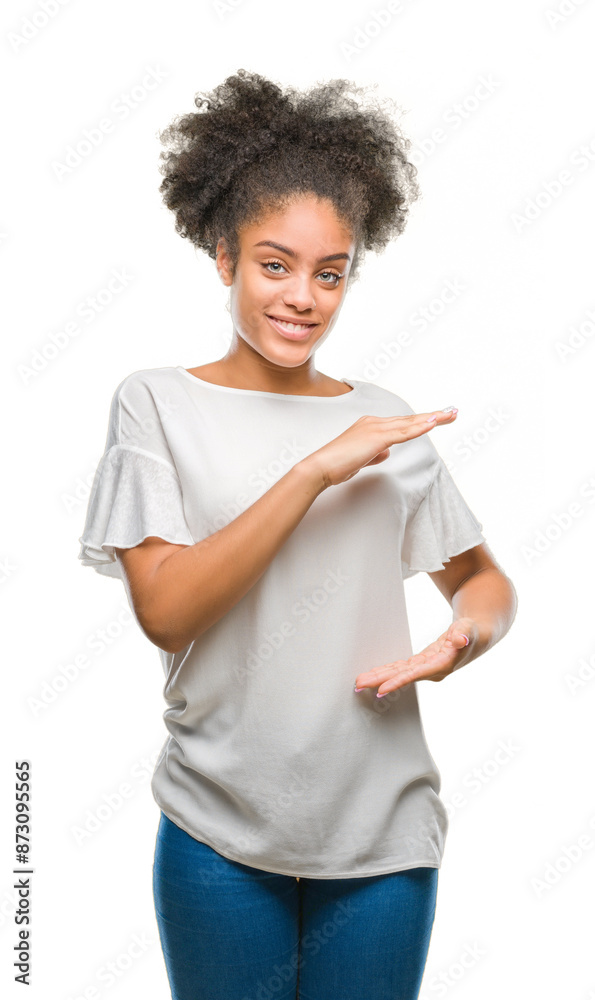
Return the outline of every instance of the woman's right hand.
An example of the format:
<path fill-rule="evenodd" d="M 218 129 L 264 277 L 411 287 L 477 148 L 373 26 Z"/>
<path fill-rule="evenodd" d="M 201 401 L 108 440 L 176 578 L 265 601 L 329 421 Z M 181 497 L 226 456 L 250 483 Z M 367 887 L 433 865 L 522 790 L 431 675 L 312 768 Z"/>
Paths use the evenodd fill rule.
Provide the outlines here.
<path fill-rule="evenodd" d="M 393 417 L 362 416 L 337 437 L 305 458 L 300 463 L 319 477 L 323 488 L 340 484 L 352 478 L 364 467 L 381 463 L 389 457 L 391 446 L 420 436 L 438 425 L 455 422 L 456 410 L 430 411 L 424 413 Z"/>

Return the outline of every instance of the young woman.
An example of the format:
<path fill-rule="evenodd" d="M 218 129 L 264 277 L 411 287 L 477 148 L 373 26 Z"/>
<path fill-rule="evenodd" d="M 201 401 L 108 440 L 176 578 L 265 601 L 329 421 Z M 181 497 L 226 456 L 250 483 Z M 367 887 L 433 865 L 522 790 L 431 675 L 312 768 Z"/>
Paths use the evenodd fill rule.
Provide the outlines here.
<path fill-rule="evenodd" d="M 418 996 L 432 929 L 448 816 L 439 795 L 440 776 L 423 735 L 415 683 L 441 680 L 483 654 L 507 633 L 516 611 L 516 591 L 487 548 L 478 523 L 430 439 L 429 431 L 457 419 L 454 407 L 417 414 L 399 395 L 371 383 L 326 375 L 315 368 L 315 353 L 332 331 L 365 249 L 381 249 L 404 229 L 409 203 L 418 196 L 414 167 L 405 157 L 410 144 L 383 106 L 354 99 L 360 89 L 338 79 L 302 94 L 240 69 L 165 130 L 161 188 L 179 233 L 209 254 L 230 294 L 232 340 L 225 357 L 190 369 L 178 365 L 135 371 L 120 382 L 112 400 L 107 441 L 91 493 L 79 559 L 104 574 L 122 578 L 139 627 L 161 652 L 168 736 L 152 777 L 152 790 L 160 811 L 153 870 L 153 899 L 173 1000 L 412 1000 Z M 453 609 L 452 625 L 427 647 L 413 656 L 402 580 L 426 571 Z M 374 330 L 361 333 L 373 347 Z"/>

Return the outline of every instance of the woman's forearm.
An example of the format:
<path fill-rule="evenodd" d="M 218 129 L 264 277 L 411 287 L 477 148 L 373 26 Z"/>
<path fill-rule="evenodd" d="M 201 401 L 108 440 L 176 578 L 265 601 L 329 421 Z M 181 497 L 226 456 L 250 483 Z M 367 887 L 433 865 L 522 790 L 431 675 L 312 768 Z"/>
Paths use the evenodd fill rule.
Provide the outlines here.
<path fill-rule="evenodd" d="M 515 617 L 518 603 L 515 589 L 510 579 L 498 569 L 487 568 L 477 572 L 458 587 L 452 599 L 453 620 L 464 618 L 471 618 L 477 624 L 477 633 L 468 651 L 467 663 L 481 655 L 497 643 L 507 632 L 511 626 Z"/>
<path fill-rule="evenodd" d="M 146 633 L 160 648 L 173 652 L 179 651 L 224 616 L 256 583 L 324 488 L 322 480 L 315 469 L 302 459 L 253 504 L 223 528 L 208 537 L 169 556 L 161 563 L 138 603 L 143 605 L 142 625 Z"/>

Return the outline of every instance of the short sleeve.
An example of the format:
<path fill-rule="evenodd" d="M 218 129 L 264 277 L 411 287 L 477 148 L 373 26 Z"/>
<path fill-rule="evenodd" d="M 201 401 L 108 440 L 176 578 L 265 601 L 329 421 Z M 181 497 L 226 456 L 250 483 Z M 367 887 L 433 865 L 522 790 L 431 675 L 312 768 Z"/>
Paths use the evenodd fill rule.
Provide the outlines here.
<path fill-rule="evenodd" d="M 449 559 L 485 541 L 483 527 L 468 506 L 455 483 L 442 458 L 438 459 L 429 485 L 421 500 L 407 517 L 401 552 L 402 575 L 404 580 L 422 571 L 433 572 L 441 570 Z"/>
<path fill-rule="evenodd" d="M 152 389 L 146 379 L 129 377 L 119 385 L 112 400 L 106 447 L 96 470 L 89 498 L 78 558 L 84 566 L 91 566 L 101 575 L 123 578 L 114 548 L 132 548 L 151 535 L 176 544 L 193 545 L 194 541 L 185 518 L 181 483 L 167 443 L 164 416 L 164 401 Z"/>

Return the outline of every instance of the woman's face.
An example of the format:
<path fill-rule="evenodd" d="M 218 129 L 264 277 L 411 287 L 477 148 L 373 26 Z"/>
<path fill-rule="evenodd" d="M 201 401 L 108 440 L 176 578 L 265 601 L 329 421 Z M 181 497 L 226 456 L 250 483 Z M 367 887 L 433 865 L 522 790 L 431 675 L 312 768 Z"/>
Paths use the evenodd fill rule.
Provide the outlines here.
<path fill-rule="evenodd" d="M 305 363 L 328 336 L 338 317 L 346 292 L 348 276 L 355 249 L 352 233 L 338 218 L 331 202 L 308 195 L 244 228 L 239 232 L 240 254 L 233 281 L 224 241 L 219 242 L 217 261 L 222 280 L 231 287 L 230 305 L 236 350 L 242 348 L 241 340 L 268 361 L 272 367 L 295 368 Z M 283 320 L 298 324 L 297 328 L 278 323 Z"/>

